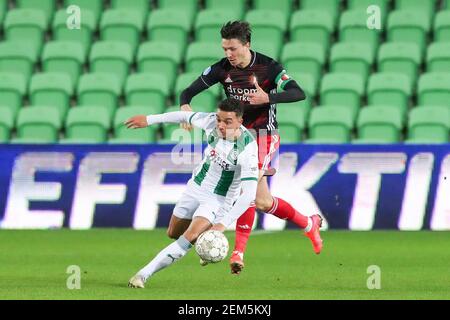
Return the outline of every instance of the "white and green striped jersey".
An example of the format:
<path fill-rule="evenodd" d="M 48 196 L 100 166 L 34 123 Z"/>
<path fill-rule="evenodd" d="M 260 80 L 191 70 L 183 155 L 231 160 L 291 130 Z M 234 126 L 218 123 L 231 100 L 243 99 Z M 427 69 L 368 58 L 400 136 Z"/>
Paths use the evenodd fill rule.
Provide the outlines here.
<path fill-rule="evenodd" d="M 217 133 L 216 128 L 216 113 L 190 112 L 179 111 L 157 115 L 151 115 L 147 117 L 148 124 L 166 122 L 186 122 L 204 130 L 206 135 L 208 144 L 204 152 L 202 161 L 194 170 L 190 183 L 195 183 L 207 192 L 211 192 L 215 194 L 229 198 L 236 198 L 240 194 L 241 181 L 252 180 L 257 181 L 259 173 L 258 166 L 258 149 L 256 141 L 248 130 L 244 126 L 240 126 L 241 134 L 237 140 L 232 141 L 221 138 Z"/>
<path fill-rule="evenodd" d="M 247 180 L 258 180 L 258 150 L 256 141 L 248 130 L 244 126 L 240 126 L 241 134 L 237 140 L 231 141 L 218 136 L 216 128 L 216 113 L 202 113 L 198 112 L 191 115 L 188 120 L 189 123 L 204 130 L 207 138 L 208 145 L 204 152 L 204 156 L 200 165 L 194 170 L 192 178 L 194 182 L 207 190 L 210 190 L 219 195 L 232 198 L 238 196 L 240 191 L 240 182 Z"/>

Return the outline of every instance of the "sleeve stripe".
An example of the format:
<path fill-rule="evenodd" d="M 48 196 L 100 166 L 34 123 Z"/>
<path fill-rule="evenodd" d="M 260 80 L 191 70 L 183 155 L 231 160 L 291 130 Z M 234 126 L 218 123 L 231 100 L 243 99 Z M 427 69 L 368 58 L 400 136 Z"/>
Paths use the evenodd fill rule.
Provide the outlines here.
<path fill-rule="evenodd" d="M 194 112 L 189 118 L 188 120 L 189 124 L 192 124 L 192 119 L 197 113 L 198 112 Z"/>
<path fill-rule="evenodd" d="M 246 178 L 241 178 L 241 181 L 247 181 L 251 180 L 254 181 L 258 181 L 258 179 L 253 177 L 248 177 Z"/>
<path fill-rule="evenodd" d="M 210 85 L 206 82 L 205 81 L 203 78 L 203 76 L 200 76 L 201 79 L 205 84 L 206 85 L 209 87 L 212 86 Z"/>

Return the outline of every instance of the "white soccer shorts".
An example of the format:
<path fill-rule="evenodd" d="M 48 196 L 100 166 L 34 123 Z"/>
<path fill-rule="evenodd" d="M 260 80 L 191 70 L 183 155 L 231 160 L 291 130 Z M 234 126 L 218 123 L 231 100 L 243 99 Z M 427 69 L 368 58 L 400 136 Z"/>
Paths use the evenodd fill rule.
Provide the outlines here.
<path fill-rule="evenodd" d="M 173 215 L 181 219 L 186 219 L 191 220 L 197 216 L 206 218 L 213 224 L 217 223 L 222 218 L 224 214 L 230 210 L 235 200 L 225 198 L 225 197 L 213 194 L 209 191 L 204 190 L 193 181 L 189 181 L 186 189 L 174 208 Z"/>

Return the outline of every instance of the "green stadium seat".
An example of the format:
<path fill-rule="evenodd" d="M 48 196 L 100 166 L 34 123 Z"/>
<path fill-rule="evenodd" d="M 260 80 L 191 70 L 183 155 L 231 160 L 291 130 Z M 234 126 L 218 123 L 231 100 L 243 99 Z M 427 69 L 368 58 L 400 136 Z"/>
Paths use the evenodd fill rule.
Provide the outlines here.
<path fill-rule="evenodd" d="M 111 0 L 111 8 L 115 9 L 126 10 L 130 10 L 139 12 L 141 15 L 144 22 L 147 18 L 148 13 L 150 10 L 150 2 L 147 0 L 135 0 L 131 1 L 127 0 Z"/>
<path fill-rule="evenodd" d="M 0 144 L 9 142 L 10 137 L 11 133 L 11 130 L 14 126 L 14 118 L 13 112 L 10 107 L 6 106 L 0 105 Z"/>
<path fill-rule="evenodd" d="M 259 41 L 256 43 L 252 43 L 251 46 L 251 50 L 253 50 L 257 52 L 267 56 L 278 61 L 280 53 L 280 48 L 278 44 L 273 42 L 267 41 Z"/>
<path fill-rule="evenodd" d="M 399 109 L 405 118 L 409 104 L 409 100 L 412 94 L 412 89 L 408 78 L 406 75 L 398 73 L 387 73 L 380 73 L 372 74 L 369 79 L 367 93 L 368 101 L 369 105 L 387 105 L 395 107 Z"/>
<path fill-rule="evenodd" d="M 351 73 L 359 75 L 365 82 L 370 72 L 374 59 L 373 51 L 369 45 L 365 43 L 347 42 L 337 43 L 332 47 L 330 57 L 330 71 L 338 73 L 342 72 L 345 73 Z"/>
<path fill-rule="evenodd" d="M 67 20 L 69 16 L 65 10 L 59 10 L 55 15 L 53 22 L 52 28 L 53 34 L 53 39 L 60 41 L 72 41 L 80 43 L 83 47 L 83 51 L 85 56 L 87 56 L 93 41 L 93 34 L 96 28 L 96 20 L 94 14 L 88 10 L 83 10 L 82 17 L 80 23 L 80 29 L 69 29 L 67 26 Z"/>
<path fill-rule="evenodd" d="M 37 0 L 39 1 L 33 0 L 16 0 L 16 4 L 17 8 L 22 9 L 35 9 L 40 11 L 44 14 L 46 22 L 47 26 L 52 19 L 56 6 L 55 0 Z"/>
<path fill-rule="evenodd" d="M 367 106 L 361 109 L 357 122 L 358 132 L 358 139 L 353 141 L 356 143 L 378 143 L 382 144 L 391 143 L 399 143 L 401 136 L 400 137 L 404 122 L 401 112 L 397 109 L 390 106 L 380 106 Z"/>
<path fill-rule="evenodd" d="M 80 77 L 77 94 L 78 94 L 78 105 L 95 106 L 104 106 L 111 116 L 111 117 L 118 105 L 118 97 L 121 92 L 120 84 L 117 78 L 113 77 L 106 73 L 93 73 L 89 74 L 85 74 Z"/>
<path fill-rule="evenodd" d="M 302 10 L 300 11 L 296 11 L 292 16 L 290 26 L 290 40 L 294 42 L 299 42 L 303 44 L 312 42 L 322 46 L 323 50 L 328 51 L 332 34 L 334 30 L 333 18 L 326 11 L 314 10 Z"/>
<path fill-rule="evenodd" d="M 395 0 L 395 8 L 398 10 L 407 10 L 418 11 L 423 12 L 427 14 L 430 20 L 432 19 L 435 13 L 436 4 L 436 0 Z"/>
<path fill-rule="evenodd" d="M 447 11 L 442 11 L 438 12 L 435 19 L 434 28 L 434 41 L 439 42 L 450 42 L 450 10 L 445 10 Z"/>
<path fill-rule="evenodd" d="M 196 15 L 199 10 L 198 1 L 196 0 L 158 0 L 160 9 L 164 9 L 177 10 L 185 15 L 186 15 L 189 20 L 189 25 L 190 27 L 193 23 Z"/>
<path fill-rule="evenodd" d="M 425 107 L 415 108 L 409 113 L 408 136 L 408 140 L 404 141 L 407 143 L 449 143 L 450 123 L 450 108 L 443 106 L 435 106 L 433 107 Z"/>
<path fill-rule="evenodd" d="M 434 72 L 432 73 L 428 73 L 422 74 L 419 79 L 418 86 L 418 104 L 421 106 L 446 106 L 450 107 L 450 73 L 438 73 Z"/>
<path fill-rule="evenodd" d="M 318 91 L 318 84 L 317 82 L 312 75 L 302 72 L 291 72 L 287 70 L 288 75 L 294 80 L 295 80 L 300 87 L 305 91 L 308 100 L 310 97 L 311 99 L 315 97 L 317 95 Z"/>
<path fill-rule="evenodd" d="M 129 44 L 133 54 L 135 53 L 141 38 L 141 34 L 144 24 L 144 20 L 141 12 L 138 11 L 113 9 L 111 10 L 107 10 L 102 16 L 100 23 L 100 36 L 102 41 L 115 41 L 127 43 Z"/>
<path fill-rule="evenodd" d="M 246 11 L 246 0 L 230 0 L 226 1 L 220 0 L 206 0 L 205 3 L 205 8 L 207 9 L 218 10 L 231 10 L 238 16 L 238 20 L 242 19 L 244 15 L 245 9 Z"/>
<path fill-rule="evenodd" d="M 21 75 L 28 81 L 29 77 L 34 71 L 34 66 L 37 59 L 37 55 L 35 51 L 26 43 L 13 41 L 4 41 L 0 43 L 0 72 L 8 72 L 17 73 Z"/>
<path fill-rule="evenodd" d="M 335 25 L 340 12 L 339 13 L 340 7 L 340 1 L 342 0 L 304 0 L 300 1 L 300 6 L 301 10 L 318 10 L 324 12 L 326 12 L 332 17 L 333 21 L 333 25 Z"/>
<path fill-rule="evenodd" d="M 219 44 L 217 44 L 206 42 L 207 43 L 199 42 L 192 42 L 188 47 L 186 54 L 185 60 L 186 68 L 186 72 L 195 72 L 199 74 L 203 71 L 208 67 L 222 59 L 224 57 L 224 53 Z"/>
<path fill-rule="evenodd" d="M 193 98 L 190 104 L 194 111 L 212 112 L 216 109 L 217 105 L 217 98 L 219 95 L 220 88 L 218 84 L 212 86 L 206 90 L 201 92 Z M 175 87 L 175 103 L 179 105 L 179 100 L 181 92 L 185 89 L 190 86 L 192 82 L 196 80 L 199 76 L 199 74 L 195 72 L 180 74 L 177 79 Z"/>
<path fill-rule="evenodd" d="M 103 0 L 64 0 L 64 7 L 67 8 L 72 5 L 75 5 L 81 8 L 82 16 L 85 12 L 89 10 L 94 16 L 95 25 L 96 27 L 100 17 L 104 9 L 103 2 Z M 83 21 L 85 19 L 84 15 L 81 20 Z"/>
<path fill-rule="evenodd" d="M 379 7 L 383 26 L 385 25 L 385 23 L 388 11 L 389 4 L 390 0 L 348 0 L 348 9 L 351 10 L 361 10 L 365 12 L 366 13 L 367 8 L 370 6 L 374 5 Z"/>
<path fill-rule="evenodd" d="M 107 73 L 117 78 L 117 79 L 122 87 L 130 70 L 130 65 L 133 58 L 133 54 L 129 45 L 124 42 L 114 41 L 100 41 L 93 44 L 89 60 L 90 62 L 90 71 L 94 73 Z"/>
<path fill-rule="evenodd" d="M 320 106 L 312 109 L 309 121 L 309 139 L 305 142 L 312 143 L 346 143 L 350 142 L 351 134 L 354 124 L 354 118 L 350 110 L 346 107 L 334 106 Z"/>
<path fill-rule="evenodd" d="M 414 86 L 418 75 L 419 67 L 422 61 L 422 54 L 420 49 L 417 44 L 409 43 L 385 43 L 380 48 L 378 56 L 378 72 L 392 72 L 405 74 L 408 78 L 412 86 Z"/>
<path fill-rule="evenodd" d="M 69 76 L 63 73 L 37 73 L 32 76 L 30 83 L 29 96 L 31 105 L 39 105 L 52 107 L 52 108 L 57 110 L 62 121 L 65 117 L 70 104 L 70 99 L 73 93 L 74 88 Z"/>
<path fill-rule="evenodd" d="M 319 44 L 311 43 L 292 42 L 286 44 L 283 48 L 281 59 L 282 64 L 289 73 L 296 73 L 309 74 L 317 85 L 322 75 L 323 66 L 325 62 L 325 50 Z"/>
<path fill-rule="evenodd" d="M 220 9 L 212 10 L 214 9 L 208 9 L 200 11 L 196 18 L 195 27 L 195 40 L 199 42 L 212 42 L 216 45 L 220 44 L 222 38 L 221 37 L 220 31 L 223 25 L 228 21 L 232 21 L 241 19 L 238 13 L 232 10 Z"/>
<path fill-rule="evenodd" d="M 182 58 L 179 46 L 172 42 L 150 41 L 141 44 L 138 51 L 137 58 L 137 70 L 141 73 L 152 73 L 163 74 L 167 78 L 170 91 L 171 92 L 174 85 L 176 76 L 178 72 L 178 68 Z"/>
<path fill-rule="evenodd" d="M 158 113 L 164 112 L 166 99 L 169 94 L 169 85 L 167 79 L 161 74 L 141 73 L 143 74 L 134 74 L 129 76 L 126 83 L 125 89 L 126 101 L 127 105 L 136 105 L 141 106 L 149 105 L 158 108 Z"/>
<path fill-rule="evenodd" d="M 287 28 L 287 21 L 281 12 L 277 11 L 265 10 L 251 10 L 247 12 L 245 19 L 247 21 L 251 24 L 252 32 L 252 39 L 251 39 L 255 49 L 256 49 L 259 42 L 271 42 L 276 49 L 277 47 L 275 56 L 279 56 L 284 40 L 284 34 Z"/>
<path fill-rule="evenodd" d="M 306 108 L 308 112 L 311 108 L 314 100 L 317 94 L 318 89 L 318 85 L 316 81 L 310 74 L 304 73 L 292 73 L 288 72 L 289 76 L 296 81 L 299 86 L 303 89 L 306 95 L 306 99 L 304 100 L 293 103 L 299 106 L 299 107 Z M 290 102 L 289 105 L 293 105 Z M 278 106 L 281 104 L 277 104 L 277 108 Z"/>
<path fill-rule="evenodd" d="M 137 130 L 128 129 L 124 124 L 126 120 L 133 116 L 142 114 L 146 115 L 155 114 L 154 109 L 144 106 L 128 106 L 126 107 L 122 107 L 118 109 L 115 116 L 113 126 L 115 138 L 109 139 L 109 141 L 107 142 L 116 144 L 121 143 L 125 144 L 132 143 L 152 143 L 156 142 L 156 135 L 158 127 L 157 125 L 151 126 Z"/>
<path fill-rule="evenodd" d="M 289 143 L 297 143 L 302 141 L 304 131 L 306 127 L 306 123 L 309 112 L 309 108 L 302 107 L 297 104 L 279 104 L 277 106 L 276 115 L 278 124 L 280 139 L 284 144 Z"/>
<path fill-rule="evenodd" d="M 448 43 L 441 42 L 437 42 L 428 46 L 427 55 L 427 72 L 445 72 L 450 73 L 450 42 Z"/>
<path fill-rule="evenodd" d="M 342 73 L 329 73 L 324 76 L 321 84 L 320 95 L 320 104 L 324 106 L 328 105 L 335 106 L 344 106 L 350 109 L 354 118 L 356 117 L 359 108 L 361 104 L 361 99 L 365 91 L 364 80 L 359 76 L 354 74 Z"/>
<path fill-rule="evenodd" d="M 259 10 L 263 10 L 278 11 L 282 13 L 286 20 L 288 22 L 293 8 L 293 0 L 280 0 L 276 1 L 268 0 L 254 0 L 253 3 L 253 8 Z"/>
<path fill-rule="evenodd" d="M 161 144 L 172 143 L 190 144 L 193 143 L 202 143 L 203 139 L 203 132 L 201 129 L 194 127 L 192 131 L 188 131 L 181 129 L 179 124 L 163 124 L 163 138 L 157 142 Z M 164 112 L 168 113 L 169 112 L 180 111 L 179 106 L 171 106 Z"/>
<path fill-rule="evenodd" d="M 44 14 L 41 10 L 29 9 L 14 9 L 7 12 L 4 24 L 4 31 L 6 40 L 15 41 L 26 43 L 38 54 L 40 53 L 44 39 L 44 33 L 47 29 L 47 25 Z"/>
<path fill-rule="evenodd" d="M 111 114 L 106 107 L 99 106 L 95 106 L 90 106 L 74 107 L 69 110 L 65 125 L 66 131 L 66 138 L 60 140 L 60 143 L 106 143 L 108 131 L 111 125 Z"/>
<path fill-rule="evenodd" d="M 23 107 L 19 112 L 16 123 L 17 131 L 17 138 L 12 140 L 13 143 L 57 143 L 59 131 L 62 125 L 62 120 L 59 113 L 55 108 L 44 106 Z"/>
<path fill-rule="evenodd" d="M 6 107 L 10 109 L 12 115 L 14 120 L 15 120 L 18 110 L 22 106 L 23 98 L 26 93 L 27 87 L 27 82 L 24 77 L 20 74 L 12 73 L 5 73 L 1 72 L 0 75 L 0 98 L 1 96 L 0 104 L 2 107 Z"/>
<path fill-rule="evenodd" d="M 348 11 L 343 12 L 341 16 L 339 28 L 339 38 L 341 42 L 350 42 L 363 43 L 369 45 L 371 49 L 372 54 L 374 57 L 378 48 L 380 35 L 380 31 L 376 29 L 369 29 L 367 26 L 367 21 L 368 17 L 366 11 L 359 8 L 359 9 Z"/>
<path fill-rule="evenodd" d="M 387 37 L 389 42 L 404 42 L 417 44 L 422 52 L 424 52 L 426 45 L 431 24 L 431 20 L 425 12 L 415 11 L 398 10 L 391 13 L 388 18 L 388 24 Z"/>
<path fill-rule="evenodd" d="M 73 41 L 52 41 L 46 43 L 44 47 L 41 59 L 42 63 L 42 68 L 44 72 L 59 72 L 67 74 L 71 78 L 72 84 L 76 84 L 81 73 L 82 73 L 84 64 L 86 59 L 83 51 L 83 47 L 81 43 Z"/>
<path fill-rule="evenodd" d="M 184 54 L 188 38 L 187 37 L 190 30 L 191 26 L 188 16 L 182 11 L 167 9 L 169 10 L 156 10 L 150 13 L 147 25 L 147 31 L 149 40 L 156 41 L 169 41 L 178 45 L 180 51 Z"/>

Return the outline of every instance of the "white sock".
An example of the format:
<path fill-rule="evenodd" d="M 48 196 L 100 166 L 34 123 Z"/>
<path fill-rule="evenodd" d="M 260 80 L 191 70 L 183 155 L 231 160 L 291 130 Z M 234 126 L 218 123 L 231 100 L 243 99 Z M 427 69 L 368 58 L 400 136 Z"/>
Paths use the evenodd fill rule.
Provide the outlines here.
<path fill-rule="evenodd" d="M 185 255 L 193 245 L 183 236 L 179 236 L 181 237 L 158 253 L 158 254 L 154 259 L 138 272 L 144 279 L 145 282 L 148 277 L 152 276 L 153 274 L 177 261 Z"/>
<path fill-rule="evenodd" d="M 308 217 L 308 223 L 306 227 L 304 228 L 305 232 L 309 232 L 310 231 L 312 227 L 312 222 L 313 224 L 311 217 Z"/>

